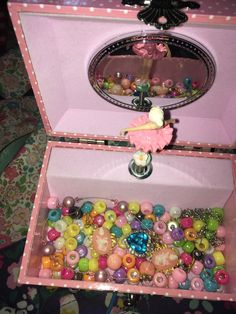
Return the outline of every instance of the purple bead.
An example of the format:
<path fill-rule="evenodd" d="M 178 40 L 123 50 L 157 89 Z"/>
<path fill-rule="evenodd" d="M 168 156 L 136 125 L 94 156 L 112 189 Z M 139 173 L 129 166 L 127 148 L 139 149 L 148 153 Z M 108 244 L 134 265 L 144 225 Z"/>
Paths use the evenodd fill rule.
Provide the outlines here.
<path fill-rule="evenodd" d="M 113 273 L 113 276 L 112 276 L 115 282 L 121 284 L 125 282 L 127 277 L 127 275 L 125 269 L 121 267 L 122 268 L 120 268 Z"/>
<path fill-rule="evenodd" d="M 131 223 L 131 228 L 134 230 L 140 230 L 141 228 L 141 222 L 137 220 L 134 219 Z"/>
<path fill-rule="evenodd" d="M 174 239 L 172 240 L 179 241 L 184 238 L 184 233 L 182 229 L 177 227 L 177 228 L 172 229 L 171 233 L 171 237 Z"/>
<path fill-rule="evenodd" d="M 84 245 L 79 245 L 76 250 L 79 254 L 81 258 L 86 256 L 88 252 L 88 250 L 86 246 Z"/>
<path fill-rule="evenodd" d="M 212 255 L 207 254 L 207 255 L 204 256 L 204 264 L 205 268 L 210 268 L 210 269 L 215 267 L 215 261 Z"/>

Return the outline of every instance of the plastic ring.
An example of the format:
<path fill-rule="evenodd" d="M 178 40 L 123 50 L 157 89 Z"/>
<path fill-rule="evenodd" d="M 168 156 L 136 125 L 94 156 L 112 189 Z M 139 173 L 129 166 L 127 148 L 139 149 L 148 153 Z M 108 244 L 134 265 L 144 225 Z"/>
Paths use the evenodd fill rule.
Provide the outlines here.
<path fill-rule="evenodd" d="M 80 257 L 78 252 L 76 251 L 71 251 L 67 253 L 66 259 L 67 263 L 71 266 L 73 266 L 78 263 Z"/>
<path fill-rule="evenodd" d="M 61 216 L 61 211 L 59 210 L 53 209 L 49 211 L 48 216 L 48 220 L 53 221 L 51 222 L 55 222 L 59 220 Z"/>

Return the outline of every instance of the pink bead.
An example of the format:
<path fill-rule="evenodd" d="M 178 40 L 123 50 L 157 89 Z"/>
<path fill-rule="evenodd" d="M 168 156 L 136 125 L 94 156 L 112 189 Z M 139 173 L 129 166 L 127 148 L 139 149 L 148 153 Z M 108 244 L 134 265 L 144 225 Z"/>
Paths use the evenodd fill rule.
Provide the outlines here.
<path fill-rule="evenodd" d="M 118 217 L 117 218 L 115 222 L 115 223 L 119 228 L 123 228 L 121 227 L 124 226 L 127 222 L 127 220 L 125 216 L 123 215 L 122 215 Z"/>
<path fill-rule="evenodd" d="M 127 255 L 127 250 L 124 249 L 118 246 L 114 249 L 114 251 L 113 252 L 117 254 L 121 257 L 123 257 L 126 253 Z"/>
<path fill-rule="evenodd" d="M 224 251 L 225 249 L 225 244 L 222 244 L 220 245 L 216 247 L 215 246 L 215 250 L 220 251 Z"/>
<path fill-rule="evenodd" d="M 160 220 L 165 222 L 166 224 L 170 219 L 170 215 L 166 210 L 165 212 L 160 218 Z"/>
<path fill-rule="evenodd" d="M 191 269 L 191 270 L 195 275 L 199 275 L 202 271 L 204 267 L 204 266 L 201 262 L 196 260 L 193 265 Z"/>
<path fill-rule="evenodd" d="M 40 269 L 39 273 L 39 277 L 42 278 L 51 278 L 52 274 L 52 271 L 49 269 Z"/>
<path fill-rule="evenodd" d="M 160 272 L 158 272 L 154 274 L 153 278 L 153 282 L 155 285 L 156 286 L 160 288 L 168 286 L 167 285 L 167 277 L 162 273 Z"/>
<path fill-rule="evenodd" d="M 69 251 L 66 256 L 66 260 L 68 264 L 68 265 L 72 266 L 76 265 L 79 261 L 80 256 L 78 252 L 76 251 Z"/>
<path fill-rule="evenodd" d="M 99 214 L 95 216 L 93 220 L 93 222 L 96 226 L 101 227 L 105 221 L 105 219 L 103 215 Z"/>
<path fill-rule="evenodd" d="M 56 197 L 49 197 L 49 199 L 47 201 L 47 207 L 50 209 L 56 209 L 59 205 L 59 199 Z"/>
<path fill-rule="evenodd" d="M 118 254 L 114 254 L 114 253 L 110 255 L 109 255 L 107 259 L 107 266 L 112 270 L 116 270 L 120 268 L 122 264 L 122 260 L 120 256 Z"/>
<path fill-rule="evenodd" d="M 224 238 L 226 235 L 226 228 L 225 227 L 221 225 L 221 226 L 218 227 L 216 234 L 216 236 L 220 238 Z"/>
<path fill-rule="evenodd" d="M 115 213 L 117 217 L 123 215 L 123 212 L 117 207 L 119 206 L 114 206 L 112 209 Z"/>
<path fill-rule="evenodd" d="M 184 229 L 191 228 L 193 225 L 193 219 L 190 217 L 184 217 L 186 218 L 182 218 L 180 222 L 181 227 Z"/>
<path fill-rule="evenodd" d="M 102 270 L 107 268 L 107 257 L 105 256 L 101 256 L 103 255 L 99 256 L 98 262 L 99 268 L 100 269 Z"/>
<path fill-rule="evenodd" d="M 149 202 L 146 201 L 146 202 L 141 203 L 141 211 L 144 215 L 148 215 L 152 213 L 153 211 L 153 205 Z"/>
<path fill-rule="evenodd" d="M 172 289 L 177 289 L 178 287 L 178 282 L 172 277 L 174 276 L 169 276 L 168 281 L 168 287 Z"/>
<path fill-rule="evenodd" d="M 62 207 L 62 215 L 65 216 L 69 215 L 69 208 L 65 207 Z"/>
<path fill-rule="evenodd" d="M 171 236 L 171 233 L 169 231 L 165 232 L 162 236 L 162 239 L 165 244 L 172 244 L 174 241 Z"/>
<path fill-rule="evenodd" d="M 156 85 L 160 84 L 160 78 L 158 77 L 153 77 L 151 80 L 151 85 Z"/>
<path fill-rule="evenodd" d="M 203 280 L 202 279 L 198 277 L 194 277 L 191 281 L 191 288 L 196 291 L 200 291 L 203 290 L 204 286 Z"/>
<path fill-rule="evenodd" d="M 137 269 L 139 269 L 141 264 L 145 261 L 146 261 L 146 259 L 142 257 L 136 257 L 135 261 L 135 265 Z"/>
<path fill-rule="evenodd" d="M 172 275 L 175 281 L 178 281 L 176 282 L 181 283 L 185 281 L 187 277 L 187 275 L 185 271 L 183 269 L 179 268 L 175 268 L 172 273 Z"/>
<path fill-rule="evenodd" d="M 61 233 L 59 232 L 54 228 L 53 228 L 49 230 L 47 234 L 47 236 L 49 240 L 49 241 L 53 241 L 60 237 Z"/>
<path fill-rule="evenodd" d="M 74 271 L 73 269 L 68 267 L 69 268 L 63 268 L 61 272 L 61 278 L 64 279 L 69 280 L 73 279 L 74 275 Z"/>
<path fill-rule="evenodd" d="M 189 264 L 190 266 L 193 260 L 193 257 L 189 254 L 184 252 L 182 253 L 181 253 L 180 257 L 184 264 L 188 266 Z"/>
<path fill-rule="evenodd" d="M 173 80 L 169 79 L 165 80 L 164 83 L 165 87 L 166 87 L 170 88 L 174 85 Z"/>
<path fill-rule="evenodd" d="M 160 221 L 155 222 L 153 226 L 153 229 L 155 233 L 160 235 L 164 233 L 165 233 L 165 232 L 167 228 L 167 227 L 164 221 L 158 220 Z"/>

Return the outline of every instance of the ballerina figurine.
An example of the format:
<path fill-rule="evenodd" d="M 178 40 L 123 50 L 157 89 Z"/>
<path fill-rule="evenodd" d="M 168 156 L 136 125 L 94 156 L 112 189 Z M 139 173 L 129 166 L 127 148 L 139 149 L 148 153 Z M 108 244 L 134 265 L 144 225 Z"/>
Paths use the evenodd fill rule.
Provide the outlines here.
<path fill-rule="evenodd" d="M 143 115 L 136 119 L 131 123 L 130 127 L 122 129 L 120 135 L 124 136 L 127 134 L 129 138 L 130 143 L 134 145 L 138 150 L 145 152 L 155 152 L 158 150 L 162 150 L 165 146 L 169 144 L 172 138 L 173 128 L 169 125 L 176 123 L 175 119 L 164 120 L 164 113 L 162 109 L 157 106 L 153 106 L 148 114 Z"/>

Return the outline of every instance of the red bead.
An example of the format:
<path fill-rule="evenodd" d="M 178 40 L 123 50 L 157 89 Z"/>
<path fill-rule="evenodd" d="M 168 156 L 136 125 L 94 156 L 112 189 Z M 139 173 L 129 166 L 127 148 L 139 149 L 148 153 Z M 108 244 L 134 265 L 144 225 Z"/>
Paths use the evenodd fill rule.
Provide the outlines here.
<path fill-rule="evenodd" d="M 191 228 L 193 225 L 193 219 L 190 217 L 184 217 L 186 218 L 182 218 L 180 222 L 181 227 L 184 229 Z"/>
<path fill-rule="evenodd" d="M 226 285 L 229 281 L 229 274 L 223 269 L 218 270 L 214 275 L 215 279 L 216 280 L 218 284 L 222 285 Z"/>
<path fill-rule="evenodd" d="M 184 252 L 182 253 L 181 253 L 180 257 L 184 264 L 188 266 L 192 264 L 193 260 L 192 256 L 189 254 Z"/>
<path fill-rule="evenodd" d="M 105 256 L 101 256 L 103 255 L 99 256 L 98 262 L 99 268 L 99 269 L 103 269 L 102 270 L 107 268 L 107 257 Z"/>
<path fill-rule="evenodd" d="M 69 280 L 73 279 L 74 275 L 74 271 L 73 269 L 68 267 L 69 268 L 63 268 L 61 272 L 61 275 L 62 279 L 66 279 Z"/>
<path fill-rule="evenodd" d="M 59 232 L 54 228 L 53 228 L 49 230 L 47 234 L 49 241 L 53 241 L 60 237 L 61 233 Z"/>

